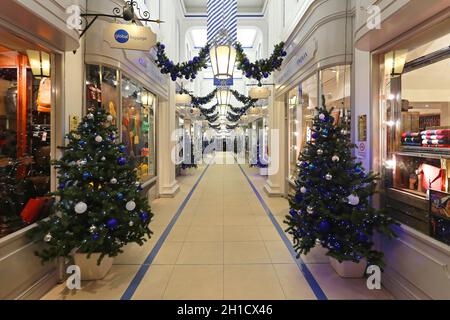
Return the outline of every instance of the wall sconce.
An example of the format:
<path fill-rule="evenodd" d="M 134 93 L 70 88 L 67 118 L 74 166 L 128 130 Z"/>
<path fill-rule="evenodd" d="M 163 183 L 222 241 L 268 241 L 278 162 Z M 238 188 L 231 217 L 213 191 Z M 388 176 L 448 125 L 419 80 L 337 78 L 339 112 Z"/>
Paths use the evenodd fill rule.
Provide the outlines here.
<path fill-rule="evenodd" d="M 42 51 L 30 50 L 26 50 L 27 54 L 32 73 L 35 78 L 40 79 L 44 77 L 50 77 L 50 55 L 47 53 Z"/>

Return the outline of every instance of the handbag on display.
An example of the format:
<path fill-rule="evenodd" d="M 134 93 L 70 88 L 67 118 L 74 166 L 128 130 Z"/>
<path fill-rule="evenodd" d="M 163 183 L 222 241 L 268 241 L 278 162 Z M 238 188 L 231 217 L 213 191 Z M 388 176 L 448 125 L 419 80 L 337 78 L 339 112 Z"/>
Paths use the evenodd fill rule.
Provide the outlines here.
<path fill-rule="evenodd" d="M 39 217 L 43 211 L 43 210 L 51 199 L 52 198 L 45 197 L 41 197 L 43 198 L 35 198 L 29 199 L 25 206 L 22 210 L 20 215 L 23 221 L 24 222 L 28 224 L 34 223 Z"/>

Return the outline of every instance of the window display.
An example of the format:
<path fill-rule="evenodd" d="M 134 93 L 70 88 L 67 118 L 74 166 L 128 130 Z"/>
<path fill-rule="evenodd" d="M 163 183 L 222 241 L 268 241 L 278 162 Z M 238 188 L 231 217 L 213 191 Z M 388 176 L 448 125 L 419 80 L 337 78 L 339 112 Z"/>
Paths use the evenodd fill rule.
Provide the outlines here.
<path fill-rule="evenodd" d="M 384 174 L 386 187 L 423 199 L 424 207 L 430 197 L 430 190 L 449 193 L 450 140 L 450 50 L 448 45 L 450 41 L 450 34 L 440 35 L 439 31 L 434 38 L 420 39 L 421 42 L 402 45 L 380 55 L 380 107 L 382 124 L 382 153 L 385 170 Z M 417 227 L 411 220 L 409 216 L 411 210 L 403 212 L 404 217 L 400 217 L 401 222 L 408 224 L 424 232 L 428 232 L 428 209 L 423 210 L 419 217 L 422 227 Z M 388 206 L 397 200 L 388 196 Z"/>
<path fill-rule="evenodd" d="M 351 110 L 351 67 L 348 65 L 344 66 L 338 66 L 320 70 L 320 96 L 324 95 L 325 97 L 326 105 L 329 110 L 333 108 L 332 114 L 335 120 L 335 123 L 342 125 L 350 134 Z"/>
<path fill-rule="evenodd" d="M 288 114 L 289 118 L 289 170 L 289 179 L 293 182 L 298 175 L 296 164 L 298 160 L 299 154 L 305 143 L 311 139 L 311 131 L 312 121 L 318 100 L 317 97 L 318 93 L 317 88 L 317 75 L 315 75 L 298 84 L 300 85 L 290 92 L 288 102 L 289 106 L 289 110 Z"/>
<path fill-rule="evenodd" d="M 48 53 L 32 50 L 15 51 L 0 45 L 0 237 L 7 235 L 49 214 L 52 199 L 46 196 L 50 190 L 50 161 L 51 139 L 51 114 L 53 110 L 51 89 L 52 85 L 50 75 L 50 57 Z"/>
<path fill-rule="evenodd" d="M 136 168 L 138 169 L 138 175 L 142 182 L 155 176 L 155 169 L 154 110 L 155 97 L 138 83 L 123 76 L 122 81 L 122 119 L 121 123 L 122 129 L 122 141 L 125 145 L 129 154 L 133 160 Z"/>

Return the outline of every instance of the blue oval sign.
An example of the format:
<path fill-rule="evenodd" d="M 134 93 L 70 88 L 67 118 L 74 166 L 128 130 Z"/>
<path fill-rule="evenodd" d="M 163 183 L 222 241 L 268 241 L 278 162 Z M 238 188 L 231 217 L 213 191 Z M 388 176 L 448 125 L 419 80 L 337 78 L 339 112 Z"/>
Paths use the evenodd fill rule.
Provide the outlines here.
<path fill-rule="evenodd" d="M 114 35 L 116 41 L 120 43 L 124 43 L 128 42 L 129 38 L 129 34 L 126 30 L 120 29 L 116 31 Z"/>

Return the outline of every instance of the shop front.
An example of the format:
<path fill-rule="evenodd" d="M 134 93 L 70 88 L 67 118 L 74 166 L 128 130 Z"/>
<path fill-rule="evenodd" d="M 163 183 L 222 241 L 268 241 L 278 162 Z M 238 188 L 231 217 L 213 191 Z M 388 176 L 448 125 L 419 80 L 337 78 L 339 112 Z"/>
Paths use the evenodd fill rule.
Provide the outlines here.
<path fill-rule="evenodd" d="M 62 26 L 65 14 L 61 8 L 44 18 L 38 12 L 42 4 L 37 1 L 29 1 L 29 6 L 25 8 L 14 1 L 0 11 L 0 251 L 0 267 L 2 271 L 0 278 L 0 299 L 25 298 L 38 297 L 58 280 L 54 264 L 42 265 L 34 253 L 39 248 L 27 236 L 27 232 L 34 227 L 35 222 L 44 218 L 50 214 L 54 199 L 48 196 L 49 192 L 54 191 L 56 184 L 56 176 L 49 162 L 58 154 L 57 147 L 63 142 L 65 109 L 64 78 L 65 51 L 71 51 L 78 48 L 78 34 Z M 22 19 L 11 21 L 11 17 L 21 17 Z"/>
<path fill-rule="evenodd" d="M 411 3 L 386 17 L 381 23 L 381 27 L 386 26 L 385 33 L 381 34 L 376 30 L 361 34 L 356 44 L 359 48 L 370 51 L 372 76 L 371 81 L 372 93 L 367 102 L 371 107 L 370 116 L 372 120 L 371 136 L 372 170 L 381 173 L 382 183 L 380 205 L 401 224 L 396 230 L 400 238 L 387 242 L 380 240 L 380 245 L 385 253 L 387 265 L 383 280 L 385 285 L 398 297 L 420 299 L 450 299 L 450 283 L 448 275 L 448 266 L 450 262 L 450 209 L 449 204 L 450 134 L 450 18 L 449 8 L 441 11 L 442 2 L 431 2 L 426 6 L 430 16 L 416 16 L 413 27 L 399 35 L 388 27 L 391 21 L 407 16 Z M 399 29 L 410 27 L 400 24 Z"/>
<path fill-rule="evenodd" d="M 158 106 L 164 101 L 168 99 L 168 89 L 166 80 L 157 69 L 149 52 L 113 48 L 102 38 L 111 22 L 100 20 L 94 24 L 86 35 L 85 66 L 86 70 L 85 89 L 85 98 L 86 108 L 96 105 L 100 105 L 113 115 L 114 121 L 120 132 L 121 140 L 134 164 L 145 192 L 149 193 L 150 200 L 158 197 L 157 179 L 158 139 L 157 135 L 158 121 Z"/>
<path fill-rule="evenodd" d="M 326 1 L 313 2 L 287 41 L 288 54 L 285 67 L 275 78 L 276 86 L 274 105 L 270 118 L 273 123 L 280 117 L 280 144 L 286 147 L 279 147 L 281 167 L 277 176 L 269 177 L 266 189 L 270 194 L 286 196 L 294 191 L 295 181 L 298 176 L 297 162 L 301 151 L 311 137 L 311 129 L 316 110 L 322 103 L 322 95 L 328 109 L 333 109 L 333 115 L 335 122 L 348 127 L 347 133 L 353 137 L 353 133 L 350 127 L 354 106 L 352 97 L 353 87 L 353 71 L 352 62 L 353 58 L 352 23 L 354 16 L 343 1 L 339 6 L 336 2 Z M 311 21 L 320 21 L 312 28 Z M 311 29 L 304 28 L 310 25 Z"/>

